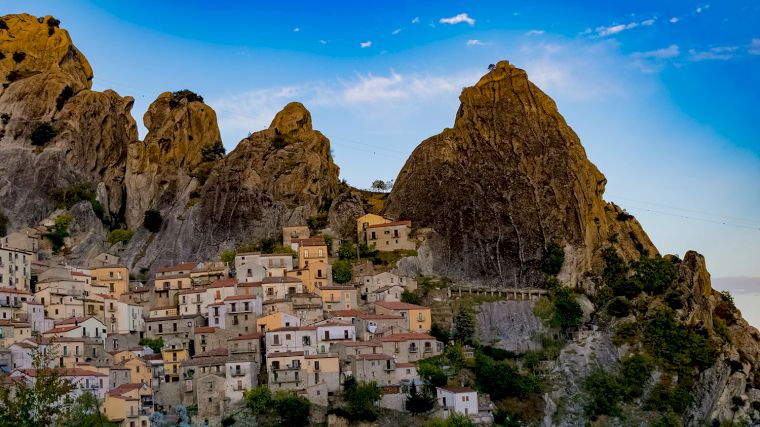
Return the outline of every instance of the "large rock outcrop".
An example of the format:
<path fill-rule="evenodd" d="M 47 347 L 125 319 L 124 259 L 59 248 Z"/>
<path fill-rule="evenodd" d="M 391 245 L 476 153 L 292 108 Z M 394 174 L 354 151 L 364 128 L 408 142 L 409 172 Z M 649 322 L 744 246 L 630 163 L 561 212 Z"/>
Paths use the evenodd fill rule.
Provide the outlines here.
<path fill-rule="evenodd" d="M 24 14 L 4 16 L 0 35 L 0 80 L 4 81 L 0 93 L 0 176 L 13 178 L 0 180 L 0 197 L 3 211 L 10 218 L 13 229 L 35 224 L 49 214 L 54 206 L 49 194 L 56 189 L 86 182 L 94 189 L 100 186 L 106 214 L 115 217 L 120 215 L 124 194 L 122 185 L 127 146 L 130 141 L 137 138 L 136 126 L 130 112 L 133 102 L 132 97 L 122 97 L 113 91 L 97 92 L 90 90 L 93 75 L 89 63 L 73 44 L 67 32 L 58 28 L 58 21 L 49 16 L 41 18 Z M 42 124 L 53 130 L 45 141 L 32 145 L 32 132 Z"/>
<path fill-rule="evenodd" d="M 340 188 L 338 167 L 333 163 L 328 139 L 312 128 L 310 112 L 300 103 L 291 103 L 277 114 L 269 128 L 252 134 L 241 142 L 226 156 L 212 162 L 204 161 L 197 150 L 214 140 L 218 133 L 213 121 L 214 132 L 209 132 L 213 111 L 196 101 L 196 113 L 189 109 L 179 113 L 151 114 L 149 129 L 186 130 L 183 135 L 172 134 L 145 138 L 152 141 L 153 147 L 138 142 L 133 145 L 141 155 L 133 157 L 130 150 L 130 165 L 127 180 L 128 196 L 137 193 L 147 184 L 148 195 L 129 207 L 137 224 L 141 221 L 145 210 L 156 209 L 162 213 L 164 224 L 157 234 L 148 233 L 143 227 L 135 226 L 137 231 L 126 251 L 125 258 L 130 264 L 140 268 L 153 268 L 160 264 L 216 257 L 222 249 L 233 248 L 238 244 L 277 235 L 282 226 L 303 224 L 320 211 L 327 211 Z M 187 132 L 196 119 L 209 124 L 195 124 L 200 133 Z M 197 171 L 206 167 L 207 180 L 199 180 Z M 139 165 L 143 173 L 137 174 L 133 165 Z M 178 119 L 186 120 L 183 125 L 176 124 Z M 142 183 L 135 180 L 141 174 Z M 192 103 L 177 108 L 188 108 Z"/>
<path fill-rule="evenodd" d="M 460 97 L 461 103 L 454 126 L 422 142 L 414 151 L 399 174 L 387 203 L 386 214 L 392 217 L 412 220 L 422 227 L 432 227 L 437 235 L 427 242 L 434 254 L 433 272 L 464 281 L 477 281 L 503 285 L 534 286 L 544 281 L 540 268 L 544 249 L 551 240 L 565 247 L 566 261 L 560 277 L 570 283 L 577 283 L 583 273 L 592 269 L 597 250 L 616 232 L 622 252 L 630 258 L 639 257 L 633 236 L 642 250 L 657 252 L 636 221 L 602 200 L 606 179 L 588 159 L 578 137 L 566 123 L 551 99 L 528 80 L 524 72 L 503 60 L 474 86 L 464 89 Z"/>

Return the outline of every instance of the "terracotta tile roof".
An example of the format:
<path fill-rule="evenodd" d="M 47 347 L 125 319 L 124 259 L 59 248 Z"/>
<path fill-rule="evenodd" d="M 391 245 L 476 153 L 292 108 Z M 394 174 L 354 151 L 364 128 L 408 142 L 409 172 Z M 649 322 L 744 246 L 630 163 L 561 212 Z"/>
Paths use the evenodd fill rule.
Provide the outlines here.
<path fill-rule="evenodd" d="M 158 273 L 172 272 L 188 270 L 191 270 L 195 268 L 197 264 L 195 263 L 181 263 L 173 266 L 159 268 Z"/>
<path fill-rule="evenodd" d="M 382 302 L 376 302 L 375 305 L 392 310 L 411 310 L 428 309 L 430 308 L 422 306 L 403 302 Z"/>
<path fill-rule="evenodd" d="M 199 293 L 203 293 L 205 292 L 207 288 L 203 287 L 197 287 L 191 289 L 181 290 L 178 294 L 182 295 Z"/>
<path fill-rule="evenodd" d="M 353 286 L 347 285 L 349 286 L 342 286 L 334 285 L 332 286 L 325 286 L 319 287 L 319 289 L 324 290 L 355 290 L 357 289 Z"/>
<path fill-rule="evenodd" d="M 23 294 L 21 295 L 30 295 L 30 292 L 14 288 L 7 287 L 3 287 L 1 288 L 0 289 L 0 293 Z"/>
<path fill-rule="evenodd" d="M 476 391 L 468 387 L 456 386 L 446 386 L 442 387 L 436 387 L 438 388 L 449 391 L 455 393 L 463 393 L 476 392 Z"/>
<path fill-rule="evenodd" d="M 152 307 L 148 310 L 151 311 L 162 310 L 177 309 L 177 307 L 173 305 L 165 305 L 161 306 Z"/>
<path fill-rule="evenodd" d="M 396 368 L 406 368 L 415 367 L 417 366 L 413 363 L 396 363 Z"/>
<path fill-rule="evenodd" d="M 398 334 L 387 335 L 379 338 L 382 342 L 395 342 L 417 340 L 435 340 L 435 337 L 431 336 L 427 334 L 419 333 L 400 333 Z"/>
<path fill-rule="evenodd" d="M 234 296 L 229 296 L 224 299 L 224 301 L 249 300 L 254 299 L 256 299 L 256 296 L 252 295 L 236 295 Z"/>
<path fill-rule="evenodd" d="M 261 287 L 262 283 L 263 282 L 240 282 L 242 283 L 238 283 L 238 287 Z"/>
<path fill-rule="evenodd" d="M 302 239 L 294 239 L 290 242 L 299 244 L 301 246 L 326 246 L 325 242 L 323 238 L 306 238 Z"/>
<path fill-rule="evenodd" d="M 44 334 L 51 334 L 62 333 L 70 331 L 78 328 L 78 326 L 70 325 L 72 326 L 64 326 L 56 327 L 44 332 Z"/>
<path fill-rule="evenodd" d="M 385 354 L 365 354 L 363 355 L 359 355 L 351 356 L 353 359 L 358 360 L 381 360 L 392 359 L 392 356 Z"/>
<path fill-rule="evenodd" d="M 229 339 L 230 341 L 235 340 L 244 340 L 255 339 L 259 339 L 263 337 L 263 333 L 254 332 L 256 333 L 251 333 L 234 337 Z"/>
<path fill-rule="evenodd" d="M 262 284 L 281 283 L 301 283 L 301 280 L 297 278 L 286 276 L 284 277 L 269 277 L 265 278 L 262 280 Z"/>
<path fill-rule="evenodd" d="M 194 329 L 194 333 L 213 333 L 218 329 L 215 327 L 207 326 L 203 326 L 201 327 L 197 327 Z"/>
<path fill-rule="evenodd" d="M 328 318 L 331 317 L 358 317 L 363 314 L 367 314 L 364 312 L 356 310 L 350 309 L 348 310 L 338 310 L 328 311 Z"/>
<path fill-rule="evenodd" d="M 403 220 L 401 221 L 394 221 L 385 223 L 369 225 L 368 228 L 375 228 L 390 227 L 406 225 L 411 226 L 411 221 L 407 220 Z"/>
<path fill-rule="evenodd" d="M 269 353 L 267 356 L 268 359 L 282 357 L 286 357 L 303 356 L 305 352 L 301 351 L 288 351 L 290 352 Z"/>
<path fill-rule="evenodd" d="M 145 354 L 143 357 L 143 359 L 147 361 L 156 360 L 163 360 L 162 357 L 163 356 L 159 353 L 154 353 L 156 354 Z"/>
<path fill-rule="evenodd" d="M 234 286 L 238 284 L 238 280 L 234 278 L 222 278 L 224 279 L 219 279 L 213 282 L 209 285 L 209 288 L 214 288 L 229 287 Z"/>
<path fill-rule="evenodd" d="M 289 327 L 283 327 L 275 329 L 268 331 L 269 332 L 279 332 L 296 331 L 300 331 L 315 330 L 318 328 L 314 326 L 291 326 Z"/>
<path fill-rule="evenodd" d="M 363 313 L 356 317 L 365 320 L 391 320 L 404 319 L 404 317 L 399 315 L 386 315 L 374 313 Z"/>
<path fill-rule="evenodd" d="M 350 341 L 338 343 L 337 345 L 342 345 L 348 347 L 381 347 L 382 343 L 378 341 L 374 340 L 371 340 L 367 341 Z"/>
<path fill-rule="evenodd" d="M 319 327 L 323 327 L 342 326 L 353 326 L 353 325 L 348 323 L 342 322 L 329 322 L 325 323 L 316 325 L 315 326 L 319 328 Z"/>

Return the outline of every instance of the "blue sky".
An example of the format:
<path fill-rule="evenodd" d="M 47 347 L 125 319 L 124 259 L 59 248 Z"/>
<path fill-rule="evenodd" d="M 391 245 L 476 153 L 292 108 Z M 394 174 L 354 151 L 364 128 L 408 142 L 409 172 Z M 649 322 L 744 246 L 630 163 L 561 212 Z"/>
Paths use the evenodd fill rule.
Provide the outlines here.
<path fill-rule="evenodd" d="M 461 88 L 473 84 L 490 64 L 504 58 L 527 71 L 531 79 L 556 100 L 561 112 L 578 134 L 590 158 L 609 179 L 605 198 L 616 202 L 637 216 L 661 251 L 683 255 L 688 248 L 704 253 L 714 277 L 744 278 L 716 280 L 716 287 L 724 286 L 738 292 L 760 292 L 760 119 L 756 103 L 760 98 L 760 3 L 753 1 L 694 1 L 534 2 L 530 6 L 511 1 L 367 2 L 288 2 L 285 8 L 270 2 L 183 2 L 132 1 L 128 2 L 5 0 L 0 13 L 54 14 L 93 65 L 95 89 L 110 89 L 137 98 L 133 112 L 139 123 L 150 102 L 162 91 L 188 88 L 200 93 L 217 112 L 225 146 L 230 150 L 249 132 L 267 127 L 274 114 L 290 100 L 302 101 L 312 113 L 314 125 L 330 139 L 343 179 L 362 188 L 376 178 L 393 179 L 416 144 L 452 124 Z"/>

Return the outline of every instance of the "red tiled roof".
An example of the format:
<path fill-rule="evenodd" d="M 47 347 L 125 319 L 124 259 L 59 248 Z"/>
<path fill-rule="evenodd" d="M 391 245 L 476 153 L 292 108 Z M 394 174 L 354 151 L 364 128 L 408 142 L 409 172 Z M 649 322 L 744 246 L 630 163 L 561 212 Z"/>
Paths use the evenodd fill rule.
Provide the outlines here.
<path fill-rule="evenodd" d="M 329 311 L 328 314 L 328 318 L 331 317 L 358 317 L 363 314 L 367 314 L 364 312 L 352 309 L 348 309 L 350 310 L 337 310 Z"/>
<path fill-rule="evenodd" d="M 256 296 L 252 295 L 236 295 L 234 296 L 229 296 L 224 299 L 224 301 L 239 300 L 245 300 L 256 299 Z"/>
<path fill-rule="evenodd" d="M 98 319 L 93 317 L 94 316 L 83 316 L 79 317 L 72 317 L 61 320 L 55 322 L 55 325 L 63 325 L 81 323 L 91 318 L 95 318 L 94 319 L 99 321 Z"/>
<path fill-rule="evenodd" d="M 177 294 L 183 295 L 188 294 L 200 293 L 204 293 L 205 292 L 207 288 L 203 287 L 198 287 L 190 289 L 182 290 Z"/>
<path fill-rule="evenodd" d="M 219 279 L 213 282 L 209 285 L 209 288 L 214 288 L 229 287 L 234 286 L 238 283 L 237 279 L 233 278 L 222 278 L 224 279 Z"/>
<path fill-rule="evenodd" d="M 263 337 L 263 334 L 256 332 L 255 333 L 251 333 L 243 335 L 238 336 L 233 338 L 228 339 L 231 340 L 242 340 L 255 339 L 259 339 Z"/>
<path fill-rule="evenodd" d="M 159 268 L 158 272 L 160 273 L 169 272 L 173 272 L 187 270 L 191 270 L 195 268 L 197 264 L 193 263 L 181 263 L 176 265 L 167 267 L 163 267 Z"/>
<path fill-rule="evenodd" d="M 326 244 L 323 238 L 306 238 L 302 239 L 294 239 L 290 242 L 299 244 L 301 246 L 326 246 Z"/>
<path fill-rule="evenodd" d="M 363 354 L 365 355 L 360 355 L 352 356 L 357 360 L 383 360 L 390 359 L 393 357 L 392 356 L 384 354 Z"/>
<path fill-rule="evenodd" d="M 404 319 L 404 317 L 399 315 L 388 315 L 373 313 L 363 313 L 356 317 L 361 319 L 368 320 L 389 320 Z"/>
<path fill-rule="evenodd" d="M 26 291 L 14 288 L 7 287 L 4 287 L 0 288 L 0 293 L 4 293 L 21 294 L 28 295 L 31 293 Z"/>
<path fill-rule="evenodd" d="M 384 302 L 376 302 L 375 305 L 392 310 L 411 310 L 426 309 L 430 308 L 422 306 L 403 302 L 388 302 L 382 301 Z"/>
<path fill-rule="evenodd" d="M 396 221 L 378 224 L 369 225 L 368 228 L 374 228 L 391 227 L 396 226 L 407 225 L 411 226 L 411 221 L 407 220 L 404 220 L 400 221 Z"/>
<path fill-rule="evenodd" d="M 331 286 L 323 286 L 318 288 L 321 290 L 355 290 L 357 289 L 353 286 L 347 285 L 349 286 L 342 286 L 335 285 Z"/>
<path fill-rule="evenodd" d="M 329 322 L 325 323 L 316 325 L 318 327 L 323 327 L 342 326 L 354 326 L 350 324 L 343 322 Z"/>
<path fill-rule="evenodd" d="M 177 309 L 177 307 L 173 305 L 165 305 L 163 306 L 159 306 L 153 307 L 149 309 L 150 311 L 161 310 L 173 309 Z"/>
<path fill-rule="evenodd" d="M 394 342 L 416 340 L 435 340 L 435 337 L 431 336 L 427 334 L 419 333 L 400 333 L 398 334 L 387 335 L 379 338 L 382 342 Z"/>
<path fill-rule="evenodd" d="M 454 393 L 465 393 L 474 392 L 476 391 L 468 387 L 456 386 L 446 386 L 442 387 L 437 387 Z"/>
<path fill-rule="evenodd" d="M 123 384 L 109 391 L 108 395 L 113 397 L 120 396 L 129 392 L 135 390 L 139 389 L 143 387 L 143 383 L 126 383 L 128 384 Z"/>
<path fill-rule="evenodd" d="M 301 356 L 305 355 L 303 351 L 289 351 L 291 352 L 270 353 L 269 353 L 267 357 L 268 359 L 280 357 L 286 357 Z"/>
<path fill-rule="evenodd" d="M 49 334 L 62 333 L 70 331 L 78 328 L 78 326 L 70 325 L 72 326 L 64 326 L 56 327 L 47 331 L 44 332 L 44 334 Z"/>
<path fill-rule="evenodd" d="M 238 283 L 238 287 L 261 287 L 262 283 L 263 282 L 240 282 L 242 283 Z"/>
<path fill-rule="evenodd" d="M 197 327 L 194 329 L 194 333 L 213 333 L 218 329 L 215 327 L 207 326 L 203 326 L 201 327 Z"/>
<path fill-rule="evenodd" d="M 278 283 L 301 283 L 300 279 L 288 276 L 284 276 L 286 277 L 270 277 L 264 278 L 262 282 L 263 284 Z"/>
<path fill-rule="evenodd" d="M 311 330 L 315 330 L 318 328 L 314 326 L 291 326 L 289 327 L 284 327 L 278 328 L 268 331 L 269 332 L 282 332 L 293 331 L 297 331 L 304 330 L 302 331 Z"/>

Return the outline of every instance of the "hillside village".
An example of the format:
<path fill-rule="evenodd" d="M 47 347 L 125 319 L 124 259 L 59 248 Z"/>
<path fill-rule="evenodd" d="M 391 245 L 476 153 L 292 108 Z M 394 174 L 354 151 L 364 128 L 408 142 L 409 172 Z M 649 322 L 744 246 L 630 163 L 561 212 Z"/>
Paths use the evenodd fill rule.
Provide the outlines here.
<path fill-rule="evenodd" d="M 50 365 L 77 385 L 76 394 L 91 392 L 98 399 L 104 415 L 114 423 L 130 427 L 150 425 L 154 411 L 169 414 L 179 405 L 190 408 L 195 425 L 219 425 L 232 408 L 241 407 L 245 392 L 263 384 L 273 392 L 289 390 L 317 405 L 330 406 L 336 402 L 348 377 L 360 384 L 373 382 L 380 390 L 379 407 L 403 411 L 411 388 L 423 385 L 416 366 L 420 360 L 442 354 L 445 344 L 431 335 L 431 308 L 402 301 L 404 293 L 416 290 L 416 279 L 397 274 L 391 267 L 360 260 L 359 247 L 390 254 L 413 254 L 418 244 L 410 221 L 394 221 L 369 213 L 357 220 L 357 245 L 344 244 L 326 234 L 314 234 L 307 226 L 283 227 L 281 242 L 269 242 L 265 251 L 224 253 L 220 259 L 163 266 L 146 280 L 137 280 L 116 254 L 102 253 L 83 265 L 59 265 L 49 260 L 39 230 L 31 228 L 4 236 L 0 249 L 0 368 L 12 379 L 36 380 L 33 352 L 53 353 Z M 489 399 L 466 387 L 443 387 L 436 388 L 437 414 L 442 417 L 457 412 L 479 422 L 492 421 Z M 353 258 L 349 275 L 332 270 L 340 253 Z M 349 248 L 356 248 L 357 253 L 344 253 Z"/>

